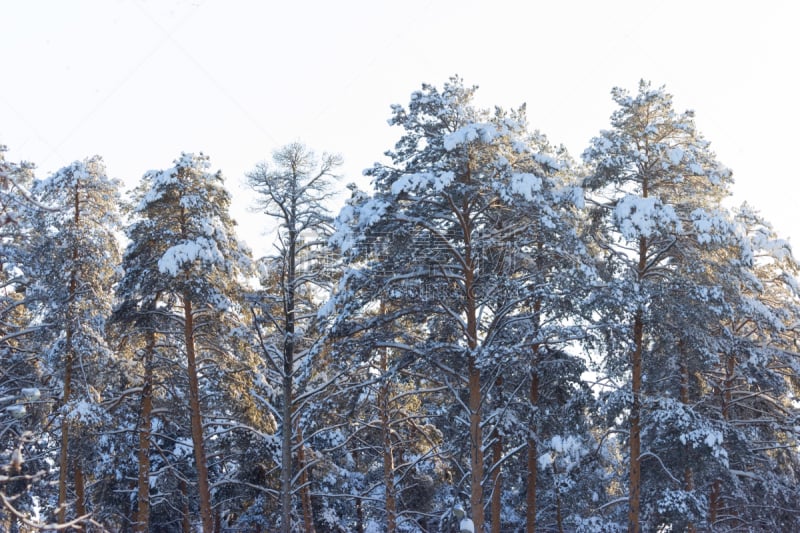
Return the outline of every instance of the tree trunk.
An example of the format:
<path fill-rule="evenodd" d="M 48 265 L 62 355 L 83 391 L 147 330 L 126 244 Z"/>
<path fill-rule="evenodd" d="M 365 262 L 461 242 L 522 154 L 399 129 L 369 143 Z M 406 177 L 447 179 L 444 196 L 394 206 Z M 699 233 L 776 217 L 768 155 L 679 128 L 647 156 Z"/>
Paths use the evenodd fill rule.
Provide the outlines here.
<path fill-rule="evenodd" d="M 528 476 L 526 482 L 526 533 L 535 533 L 536 529 L 537 497 L 538 455 L 537 440 L 536 442 L 535 434 L 538 429 L 534 423 L 530 429 L 531 434 L 527 440 L 527 472 Z M 539 397 L 539 378 L 538 373 L 534 370 L 531 377 L 531 384 L 529 396 L 530 402 L 532 406 L 537 406 Z M 538 352 L 538 347 L 535 347 L 535 351 Z"/>
<path fill-rule="evenodd" d="M 74 361 L 73 342 L 72 306 L 77 291 L 78 273 L 76 269 L 76 265 L 79 258 L 79 251 L 76 246 L 72 251 L 72 264 L 68 289 L 68 315 L 65 322 L 65 342 L 64 347 L 65 361 L 62 405 L 67 407 L 72 391 L 72 373 Z M 61 424 L 61 441 L 58 489 L 58 500 L 57 523 L 62 524 L 66 522 L 67 492 L 67 482 L 69 462 L 69 432 L 70 426 L 65 414 Z M 73 198 L 73 221 L 76 227 L 80 224 L 80 182 L 78 181 L 75 186 Z"/>
<path fill-rule="evenodd" d="M 213 533 L 213 520 L 206 453 L 205 448 L 200 400 L 199 382 L 196 362 L 193 315 L 191 297 L 187 290 L 183 294 L 184 314 L 184 330 L 187 358 L 187 368 L 189 387 L 189 398 L 191 430 L 197 473 L 197 478 L 200 508 L 200 517 L 204 533 Z"/>
<path fill-rule="evenodd" d="M 477 324 L 477 309 L 475 281 L 475 265 L 472 255 L 471 240 L 470 211 L 469 204 L 465 201 L 460 215 L 465 246 L 464 257 L 464 273 L 465 311 L 467 326 L 467 345 L 468 349 L 467 362 L 470 453 L 470 496 L 471 518 L 477 532 L 484 532 L 483 485 L 484 465 L 482 431 L 482 397 L 480 369 L 476 365 L 475 353 L 478 345 Z"/>
<path fill-rule="evenodd" d="M 535 533 L 537 525 L 537 493 L 538 471 L 538 452 L 537 437 L 538 427 L 534 420 L 531 425 L 529 435 L 527 439 L 527 471 L 528 477 L 526 481 L 526 533 Z M 529 401 L 533 412 L 538 415 L 539 387 L 539 375 L 538 368 L 540 343 L 535 343 L 532 347 L 532 356 L 530 368 L 530 377 L 531 381 L 529 393 Z M 540 328 L 540 322 L 542 302 L 540 298 L 536 298 L 533 305 L 534 319 L 534 334 L 538 336 Z M 543 248 L 543 243 L 538 241 L 537 269 L 542 269 L 541 254 Z"/>
<path fill-rule="evenodd" d="M 139 444 L 138 455 L 137 512 L 133 530 L 138 533 L 146 533 L 149 529 L 149 518 L 150 510 L 149 493 L 150 485 L 149 481 L 150 475 L 150 439 L 152 404 L 153 358 L 155 347 L 155 333 L 148 331 L 148 338 L 145 350 L 145 370 L 140 412 Z"/>
<path fill-rule="evenodd" d="M 385 494 L 386 533 L 394 533 L 396 529 L 396 500 L 394 480 L 394 471 L 395 467 L 393 457 L 393 446 L 391 440 L 391 435 L 389 425 L 389 419 L 386 413 L 386 406 L 385 402 L 381 409 L 381 422 L 383 437 L 383 471 Z"/>
<path fill-rule="evenodd" d="M 491 523 L 491 533 L 501 533 L 501 520 L 500 520 L 502 505 L 502 470 L 501 465 L 503 449 L 503 440 L 502 436 L 495 425 L 492 434 L 492 463 L 491 480 L 492 492 L 490 509 Z M 502 377 L 498 377 L 495 382 L 496 392 L 496 398 L 495 407 L 499 409 L 502 404 L 502 386 L 503 382 Z"/>
<path fill-rule="evenodd" d="M 181 529 L 182 533 L 191 533 L 191 523 L 188 490 L 185 480 L 181 479 L 179 485 L 181 493 L 183 505 L 182 506 L 182 516 Z"/>
<path fill-rule="evenodd" d="M 679 341 L 679 347 L 681 359 L 680 364 L 680 400 L 683 405 L 688 406 L 690 401 L 689 390 L 689 371 L 687 358 L 684 341 Z M 684 470 L 684 490 L 688 493 L 694 492 L 694 484 L 693 471 L 688 460 Z M 696 528 L 691 519 L 687 524 L 687 533 L 696 533 Z M 690 445 L 686 444 L 684 448 L 688 457 Z"/>
<path fill-rule="evenodd" d="M 629 458 L 629 533 L 639 533 L 640 529 L 641 468 L 641 431 L 640 427 L 642 375 L 642 362 L 644 338 L 644 319 L 642 310 L 638 309 L 634 317 L 633 330 L 633 343 L 634 347 L 631 357 L 632 378 L 631 376 L 632 400 L 630 413 Z M 646 237 L 640 237 L 637 276 L 637 281 L 642 282 L 647 268 L 647 241 Z M 648 185 L 646 179 L 643 185 L 643 197 L 648 197 Z"/>
<path fill-rule="evenodd" d="M 629 533 L 639 533 L 640 527 L 641 463 L 640 465 L 641 445 L 640 420 L 641 408 L 640 398 L 642 381 L 643 320 L 641 311 L 638 311 L 634 320 L 634 351 L 632 355 L 632 401 L 630 413 L 630 430 L 629 445 L 630 449 L 629 512 Z"/>
<path fill-rule="evenodd" d="M 58 524 L 62 524 L 66 522 L 67 493 L 67 481 L 69 458 L 68 448 L 69 442 L 69 424 L 65 415 L 61 423 L 61 447 L 59 457 L 60 464 L 59 469 L 58 496 L 58 507 L 56 520 Z M 64 405 L 69 396 L 71 383 L 71 364 L 68 362 L 64 383 Z"/>
<path fill-rule="evenodd" d="M 294 335 L 295 331 L 295 293 L 296 271 L 296 247 L 297 235 L 294 229 L 294 209 L 287 223 L 289 230 L 287 259 L 288 263 L 286 272 L 284 302 L 284 315 L 285 325 L 283 355 L 283 387 L 282 396 L 283 404 L 282 415 L 283 419 L 281 481 L 281 532 L 286 533 L 292 533 L 291 525 L 293 465 L 292 461 L 293 407 L 293 379 L 295 343 Z"/>
<path fill-rule="evenodd" d="M 732 392 L 734 384 L 734 378 L 736 366 L 736 360 L 733 355 L 725 354 L 721 358 L 721 362 L 724 369 L 724 377 L 722 389 L 720 392 L 721 400 L 721 415 L 724 422 L 728 422 L 731 418 Z M 712 484 L 709 500 L 709 527 L 713 528 L 715 523 L 718 519 L 723 506 L 722 479 L 715 479 Z"/>
<path fill-rule="evenodd" d="M 552 465 L 553 470 L 553 474 L 556 482 L 555 485 L 556 509 L 556 519 L 557 531 L 560 533 L 564 533 L 563 524 L 562 507 L 562 503 L 559 485 L 558 482 L 558 474 L 557 463 L 554 457 Z"/>
<path fill-rule="evenodd" d="M 305 533 L 315 533 L 312 504 L 309 483 L 309 476 L 306 462 L 304 442 L 302 428 L 298 425 L 296 430 L 297 446 L 297 461 L 300 474 L 299 482 L 301 487 L 300 492 L 304 527 Z"/>
<path fill-rule="evenodd" d="M 286 533 L 292 533 L 291 523 L 293 462 L 292 453 L 292 419 L 293 415 L 292 404 L 292 379 L 290 365 L 284 365 L 284 372 L 282 398 L 283 403 L 282 410 L 282 435 L 281 444 L 282 448 L 281 459 L 281 532 Z"/>
<path fill-rule="evenodd" d="M 364 522 L 363 501 L 361 497 L 356 497 L 355 503 L 356 511 L 356 533 L 364 533 Z"/>
<path fill-rule="evenodd" d="M 470 356 L 468 365 L 469 377 L 470 440 L 471 492 L 470 499 L 471 515 L 476 531 L 483 531 L 484 520 L 482 487 L 483 471 L 483 457 L 481 427 L 481 405 L 480 370 L 476 367 L 474 358 Z"/>
<path fill-rule="evenodd" d="M 388 349 L 383 347 L 380 351 L 380 369 L 384 379 L 380 386 L 378 393 L 378 405 L 382 437 L 382 448 L 383 476 L 385 496 L 386 528 L 386 533 L 394 533 L 396 529 L 396 494 L 394 482 L 394 473 L 395 469 L 393 447 L 391 436 L 391 422 L 390 403 L 391 387 L 386 375 L 388 370 Z M 382 315 L 386 312 L 384 302 L 382 302 L 380 311 Z"/>
<path fill-rule="evenodd" d="M 76 513 L 77 517 L 82 517 L 87 514 L 85 488 L 85 483 L 82 466 L 79 460 L 76 460 L 74 467 L 75 490 L 76 496 Z"/>

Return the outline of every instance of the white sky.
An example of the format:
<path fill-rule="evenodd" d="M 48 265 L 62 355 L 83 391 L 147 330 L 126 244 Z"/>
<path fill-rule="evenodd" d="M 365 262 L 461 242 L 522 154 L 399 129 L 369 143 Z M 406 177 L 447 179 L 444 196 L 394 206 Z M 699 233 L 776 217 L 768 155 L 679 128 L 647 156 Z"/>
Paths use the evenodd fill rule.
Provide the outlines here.
<path fill-rule="evenodd" d="M 3 53 L 0 80 L 0 143 L 8 145 L 8 159 L 33 161 L 42 177 L 76 159 L 102 154 L 111 174 L 133 187 L 147 169 L 169 167 L 182 151 L 202 151 L 210 156 L 214 169 L 222 168 L 236 203 L 241 233 L 258 253 L 269 244 L 258 232 L 267 219 L 244 211 L 252 196 L 242 185 L 243 174 L 288 141 L 300 140 L 316 151 L 340 152 L 345 158 L 343 184 L 354 180 L 396 142 L 400 132 L 387 126 L 390 103 L 408 104 L 409 94 L 425 82 L 440 86 L 454 73 L 479 86 L 478 104 L 511 108 L 527 102 L 530 124 L 579 158 L 591 137 L 608 127 L 613 106 L 609 89 L 619 85 L 635 91 L 641 77 L 674 93 L 677 110 L 695 109 L 697 124 L 723 163 L 734 170 L 737 201 L 747 200 L 761 210 L 782 236 L 800 238 L 796 201 L 799 173 L 794 161 L 800 111 L 798 81 L 800 46 L 800 4 L 791 0 L 729 1 L 694 0 L 582 1 L 441 0 L 364 1 L 124 0 L 26 1 L 0 0 L 0 49 Z"/>

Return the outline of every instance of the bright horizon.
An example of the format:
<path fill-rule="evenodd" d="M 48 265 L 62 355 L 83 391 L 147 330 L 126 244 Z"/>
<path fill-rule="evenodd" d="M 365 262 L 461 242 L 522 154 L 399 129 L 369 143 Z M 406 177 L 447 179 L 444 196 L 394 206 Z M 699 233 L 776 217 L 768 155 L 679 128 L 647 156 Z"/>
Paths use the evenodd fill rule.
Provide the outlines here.
<path fill-rule="evenodd" d="M 342 189 L 351 181 L 368 186 L 361 173 L 394 145 L 400 131 L 387 125 L 391 103 L 408 104 L 409 95 L 424 82 L 440 86 L 454 73 L 478 87 L 478 105 L 511 108 L 526 102 L 530 127 L 544 132 L 554 144 L 564 144 L 576 160 L 601 129 L 607 129 L 614 106 L 609 91 L 616 85 L 635 92 L 641 78 L 674 94 L 676 110 L 695 109 L 697 127 L 710 142 L 720 161 L 734 171 L 736 204 L 746 200 L 762 212 L 782 237 L 800 238 L 800 222 L 795 215 L 794 127 L 800 123 L 796 66 L 800 37 L 795 29 L 800 9 L 790 1 L 743 2 L 635 1 L 522 3 L 502 0 L 488 4 L 476 1 L 328 2 L 119 1 L 7 2 L 0 34 L 5 83 L 0 90 L 0 144 L 7 144 L 10 161 L 28 160 L 36 164 L 41 178 L 77 159 L 99 154 L 104 158 L 110 176 L 122 179 L 129 190 L 148 169 L 169 167 L 182 151 L 207 153 L 214 169 L 222 169 L 233 197 L 240 233 L 259 254 L 271 243 L 258 235 L 267 218 L 244 211 L 252 197 L 243 186 L 244 174 L 279 147 L 298 139 L 317 152 L 337 152 L 344 157 Z"/>

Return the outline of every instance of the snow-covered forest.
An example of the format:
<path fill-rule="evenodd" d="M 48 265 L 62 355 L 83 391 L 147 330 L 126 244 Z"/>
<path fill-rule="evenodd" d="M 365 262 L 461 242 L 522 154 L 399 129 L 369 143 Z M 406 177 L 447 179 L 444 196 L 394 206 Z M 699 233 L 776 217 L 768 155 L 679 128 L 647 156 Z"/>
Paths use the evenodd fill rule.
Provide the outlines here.
<path fill-rule="evenodd" d="M 751 205 L 730 206 L 731 175 L 696 127 L 694 113 L 675 110 L 668 91 L 643 81 L 635 92 L 613 89 L 614 113 L 581 155 L 571 154 L 527 122 L 525 109 L 481 109 L 474 104 L 475 88 L 454 77 L 440 86 L 424 85 L 389 113 L 399 139 L 384 162 L 367 169 L 371 190 L 352 185 L 344 207 L 333 209 L 331 198 L 345 186 L 338 176 L 342 158 L 291 142 L 242 177 L 221 175 L 207 154 L 183 153 L 142 176 L 134 191 L 108 176 L 100 155 L 76 161 L 48 176 L 39 176 L 33 163 L 9 161 L 0 149 L 0 243 L 2 287 L 0 310 L 0 529 L 7 531 L 60 530 L 162 532 L 433 532 L 800 531 L 799 479 L 800 289 L 791 247 Z M 277 227 L 269 256 L 255 258 L 237 236 L 225 180 L 245 180 L 265 226 Z"/>

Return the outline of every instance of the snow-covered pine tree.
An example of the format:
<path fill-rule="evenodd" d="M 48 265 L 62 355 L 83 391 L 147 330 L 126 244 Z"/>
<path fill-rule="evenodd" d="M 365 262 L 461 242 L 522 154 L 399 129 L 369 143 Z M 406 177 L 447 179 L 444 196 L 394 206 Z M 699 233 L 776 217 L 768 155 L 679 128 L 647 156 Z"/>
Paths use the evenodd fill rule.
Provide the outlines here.
<path fill-rule="evenodd" d="M 797 282 L 798 264 L 787 241 L 778 238 L 770 224 L 751 208 L 745 205 L 736 211 L 735 218 L 741 238 L 740 247 L 727 257 L 733 273 L 725 289 L 730 311 L 718 321 L 717 336 L 720 340 L 714 355 L 716 364 L 701 376 L 708 393 L 700 405 L 719 423 L 720 446 L 725 452 L 726 466 L 706 473 L 704 486 L 709 505 L 704 527 L 712 529 L 731 529 L 788 531 L 800 528 L 800 507 L 795 496 L 800 466 L 798 459 L 797 397 L 800 367 L 798 363 L 798 325 L 800 321 L 800 295 Z"/>
<path fill-rule="evenodd" d="M 702 422 L 687 401 L 688 371 L 710 365 L 708 354 L 711 331 L 725 305 L 719 302 L 719 282 L 714 277 L 715 252 L 733 244 L 730 222 L 718 203 L 727 193 L 731 173 L 717 162 L 706 141 L 696 132 L 692 112 L 675 113 L 670 95 L 662 88 L 655 89 L 642 81 L 635 97 L 618 88 L 611 91 L 618 108 L 611 117 L 612 129 L 601 133 L 583 155 L 590 168 L 585 183 L 591 194 L 594 241 L 609 277 L 605 288 L 597 291 L 598 310 L 609 325 L 610 350 L 604 364 L 608 376 L 619 388 L 607 396 L 609 420 L 621 415 L 625 421 L 627 468 L 623 482 L 628 503 L 628 531 L 654 530 L 681 513 L 688 529 L 702 504 L 679 453 L 665 454 L 686 448 L 666 445 L 678 441 L 703 450 L 703 460 L 724 462 L 714 427 Z"/>
<path fill-rule="evenodd" d="M 493 113 L 473 107 L 474 88 L 465 87 L 460 79 L 452 78 L 441 91 L 429 85 L 412 94 L 408 109 L 395 104 L 391 124 L 401 126 L 405 132 L 393 151 L 387 153 L 393 165 L 376 165 L 365 173 L 373 177 L 374 195 L 354 200 L 339 216 L 340 229 L 333 238 L 353 259 L 353 270 L 345 274 L 337 332 L 362 335 L 369 330 L 384 332 L 372 340 L 374 349 L 391 348 L 395 356 L 390 368 L 413 368 L 416 374 L 430 376 L 450 389 L 449 401 L 439 408 L 440 424 L 456 475 L 454 491 L 469 494 L 469 512 L 477 530 L 485 526 L 485 493 L 501 493 L 499 470 L 502 466 L 499 453 L 492 463 L 492 481 L 487 481 L 486 432 L 502 421 L 486 417 L 486 410 L 503 373 L 523 359 L 527 369 L 538 334 L 532 333 L 536 283 L 529 269 L 537 235 L 526 225 L 533 216 L 544 228 L 564 231 L 552 176 L 561 164 L 530 142 L 523 109 L 508 113 L 498 109 Z M 420 326 L 414 334 L 390 324 L 409 319 Z M 501 516 L 491 516 L 492 527 L 500 527 Z M 509 333 L 518 326 L 525 330 L 520 336 Z M 386 312 L 373 317 L 380 304 Z"/>
<path fill-rule="evenodd" d="M 6 478 L 1 487 L 0 526 L 10 530 L 18 526 L 18 513 L 26 517 L 31 517 L 33 504 L 32 495 L 47 493 L 43 451 L 45 418 L 48 413 L 48 405 L 40 395 L 45 368 L 32 344 L 33 335 L 41 325 L 35 323 L 33 312 L 36 307 L 29 290 L 30 280 L 32 220 L 48 208 L 37 204 L 29 192 L 33 179 L 33 165 L 25 163 L 18 164 L 5 159 L 6 146 L 0 145 L 0 288 L 0 358 L 3 362 L 0 372 L 0 421 L 0 466 Z"/>
<path fill-rule="evenodd" d="M 198 516 L 203 532 L 213 531 L 223 512 L 236 504 L 230 500 L 214 511 L 211 500 L 213 482 L 225 487 L 228 482 L 227 474 L 243 464 L 242 450 L 221 448 L 226 436 L 247 427 L 247 412 L 254 419 L 256 414 L 246 393 L 250 388 L 254 363 L 252 355 L 238 338 L 242 317 L 243 280 L 250 265 L 249 253 L 236 238 L 233 221 L 228 212 L 230 201 L 220 172 L 210 173 L 208 156 L 183 153 L 170 169 L 146 173 L 136 195 L 135 220 L 129 231 L 130 243 L 125 254 L 126 277 L 120 286 L 120 309 L 129 308 L 133 318 L 154 315 L 139 323 L 144 339 L 141 413 L 147 414 L 147 391 L 153 391 L 156 385 L 165 391 L 173 406 L 182 405 L 189 416 L 183 421 L 175 417 L 182 412 L 174 409 L 157 417 L 150 410 L 151 428 L 170 428 L 178 434 L 165 435 L 172 461 L 179 466 L 188 454 L 194 458 L 194 472 L 172 472 L 172 478 L 155 487 L 169 487 L 189 498 L 183 521 Z M 146 469 L 147 427 L 139 424 L 140 498 L 145 494 L 142 482 Z M 147 370 L 156 355 L 152 348 L 159 343 L 166 358 L 163 381 L 159 382 Z M 196 481 L 197 499 L 187 493 L 187 484 L 180 481 L 187 473 Z M 137 520 L 140 528 L 145 521 L 146 509 L 139 507 Z M 166 505 L 175 505 L 175 492 L 170 502 L 156 492 L 155 496 Z M 164 342 L 153 344 L 152 333 Z M 163 455 L 167 450 L 159 449 L 157 455 Z M 216 457 L 212 466 L 209 456 Z"/>
<path fill-rule="evenodd" d="M 59 442 L 59 451 L 53 459 L 59 470 L 57 502 L 51 502 L 58 523 L 64 524 L 69 518 L 84 517 L 91 513 L 93 469 L 101 458 L 93 453 L 106 417 L 103 405 L 105 390 L 113 379 L 109 372 L 114 356 L 106 343 L 105 324 L 112 311 L 113 285 L 117 281 L 120 256 L 116 232 L 120 228 L 119 201 L 119 182 L 108 178 L 102 159 L 95 156 L 60 169 L 49 178 L 35 181 L 31 190 L 37 201 L 48 206 L 35 220 L 35 234 L 32 238 L 32 291 L 40 301 L 42 362 L 54 379 L 49 383 L 59 422 L 53 440 Z"/>

